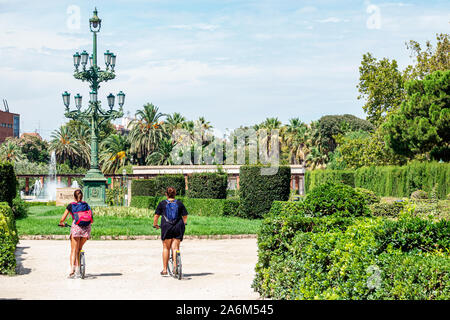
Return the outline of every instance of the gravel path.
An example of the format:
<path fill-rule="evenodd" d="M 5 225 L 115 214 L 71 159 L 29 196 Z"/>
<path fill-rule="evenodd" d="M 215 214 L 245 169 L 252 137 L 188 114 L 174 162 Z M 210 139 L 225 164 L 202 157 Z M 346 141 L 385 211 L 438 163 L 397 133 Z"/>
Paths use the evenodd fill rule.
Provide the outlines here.
<path fill-rule="evenodd" d="M 16 253 L 18 264 L 18 276 L 0 276 L 0 298 L 35 299 L 195 299 L 203 300 L 228 299 L 258 299 L 259 295 L 251 288 L 257 256 L 256 239 L 196 240 L 185 239 L 182 243 L 181 249 L 182 255 L 184 279 L 180 281 L 169 277 L 163 277 L 158 274 L 162 269 L 161 255 L 162 249 L 161 240 L 132 240 L 88 241 L 85 246 L 87 265 L 87 279 L 66 279 L 69 272 L 69 241 L 61 240 L 20 240 Z"/>

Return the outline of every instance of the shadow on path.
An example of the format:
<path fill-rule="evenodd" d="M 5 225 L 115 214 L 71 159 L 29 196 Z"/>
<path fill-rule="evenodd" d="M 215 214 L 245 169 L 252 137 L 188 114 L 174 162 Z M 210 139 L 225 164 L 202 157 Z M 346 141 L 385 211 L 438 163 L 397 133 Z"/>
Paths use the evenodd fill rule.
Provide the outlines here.
<path fill-rule="evenodd" d="M 24 267 L 22 262 L 27 259 L 23 256 L 27 254 L 25 251 L 25 250 L 30 248 L 29 246 L 25 247 L 26 246 L 17 246 L 16 249 L 15 253 L 16 259 L 16 274 L 19 275 L 25 275 L 31 273 L 31 269 L 27 268 Z"/>
<path fill-rule="evenodd" d="M 205 272 L 203 273 L 199 273 L 183 274 L 182 276 L 182 280 L 191 280 L 193 276 L 194 277 L 205 276 L 213 275 L 215 273 Z"/>
<path fill-rule="evenodd" d="M 99 274 L 86 274 L 85 279 L 95 279 L 99 277 L 111 277 L 120 276 L 124 275 L 121 273 L 101 273 Z"/>

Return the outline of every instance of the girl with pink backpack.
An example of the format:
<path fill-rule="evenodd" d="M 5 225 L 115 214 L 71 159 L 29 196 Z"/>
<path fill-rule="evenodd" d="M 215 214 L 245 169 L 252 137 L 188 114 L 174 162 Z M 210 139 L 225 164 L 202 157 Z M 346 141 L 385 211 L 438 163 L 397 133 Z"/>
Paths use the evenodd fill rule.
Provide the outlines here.
<path fill-rule="evenodd" d="M 82 201 L 83 197 L 83 192 L 78 188 L 74 193 L 74 201 L 68 205 L 60 221 L 59 226 L 65 226 L 64 222 L 70 212 L 73 219 L 70 235 L 71 247 L 70 261 L 71 269 L 71 273 L 69 274 L 69 278 L 74 278 L 75 274 L 75 270 L 78 270 L 79 262 L 79 254 L 85 243 L 90 237 L 91 231 L 91 226 L 93 222 L 93 215 L 90 206 L 86 202 Z"/>

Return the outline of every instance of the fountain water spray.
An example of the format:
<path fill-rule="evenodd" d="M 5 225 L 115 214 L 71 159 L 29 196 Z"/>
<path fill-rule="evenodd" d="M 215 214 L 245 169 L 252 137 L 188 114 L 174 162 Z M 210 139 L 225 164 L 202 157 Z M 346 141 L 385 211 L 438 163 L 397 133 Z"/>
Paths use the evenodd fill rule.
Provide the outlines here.
<path fill-rule="evenodd" d="M 57 185 L 56 176 L 57 172 L 56 165 L 56 156 L 55 151 L 52 151 L 49 166 L 48 176 L 47 180 L 48 182 L 44 185 L 46 199 L 52 201 L 56 200 L 56 191 Z"/>

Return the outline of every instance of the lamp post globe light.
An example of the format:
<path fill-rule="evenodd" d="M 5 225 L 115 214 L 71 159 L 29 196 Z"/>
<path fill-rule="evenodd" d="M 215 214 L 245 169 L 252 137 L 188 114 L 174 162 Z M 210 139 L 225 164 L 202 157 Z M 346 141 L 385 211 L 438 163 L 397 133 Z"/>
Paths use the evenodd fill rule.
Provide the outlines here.
<path fill-rule="evenodd" d="M 103 71 L 97 64 L 97 34 L 100 30 L 101 26 L 101 20 L 97 14 L 97 8 L 93 13 L 93 17 L 89 20 L 90 24 L 90 30 L 93 34 L 93 51 L 91 57 L 85 50 L 81 53 L 77 52 L 73 55 L 73 61 L 75 69 L 74 77 L 78 79 L 89 83 L 90 90 L 88 108 L 82 112 L 82 97 L 79 93 L 74 96 L 76 110 L 70 110 L 70 94 L 66 91 L 62 94 L 63 102 L 66 110 L 65 115 L 67 118 L 83 122 L 89 126 L 91 130 L 91 153 L 90 168 L 83 180 L 84 184 L 84 198 L 93 206 L 105 206 L 106 190 L 106 179 L 100 169 L 98 157 L 98 145 L 99 127 L 104 123 L 122 117 L 125 95 L 121 90 L 117 95 L 119 109 L 114 111 L 115 96 L 111 93 L 107 96 L 108 110 L 103 109 L 99 100 L 98 94 L 101 82 L 106 82 L 115 78 L 114 68 L 116 63 L 116 55 L 108 50 L 104 55 L 106 67 Z"/>

